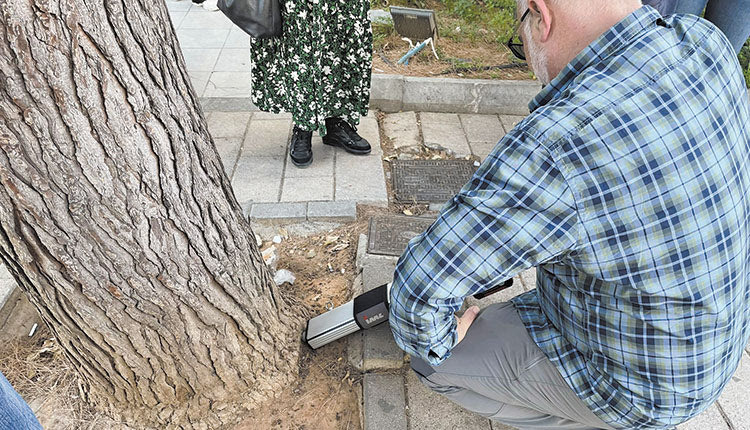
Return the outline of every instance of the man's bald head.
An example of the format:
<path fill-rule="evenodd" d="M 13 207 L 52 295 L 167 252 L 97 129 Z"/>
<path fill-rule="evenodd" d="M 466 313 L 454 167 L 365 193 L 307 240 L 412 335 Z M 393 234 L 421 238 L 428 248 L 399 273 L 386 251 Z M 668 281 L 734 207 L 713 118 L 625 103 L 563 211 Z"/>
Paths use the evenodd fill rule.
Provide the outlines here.
<path fill-rule="evenodd" d="M 520 19 L 528 8 L 529 13 L 519 28 L 519 34 L 522 39 L 527 60 L 540 81 L 546 85 L 552 79 L 584 48 L 606 31 L 642 5 L 640 0 L 517 0 L 516 18 Z"/>

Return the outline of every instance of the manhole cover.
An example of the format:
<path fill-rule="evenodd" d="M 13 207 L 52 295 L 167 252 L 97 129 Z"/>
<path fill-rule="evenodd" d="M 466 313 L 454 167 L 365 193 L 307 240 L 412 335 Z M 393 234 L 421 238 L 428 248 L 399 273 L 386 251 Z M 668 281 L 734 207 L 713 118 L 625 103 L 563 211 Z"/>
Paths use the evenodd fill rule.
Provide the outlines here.
<path fill-rule="evenodd" d="M 412 217 L 395 215 L 393 216 L 377 216 L 370 219 L 367 252 L 373 254 L 396 256 L 400 256 L 405 249 L 411 239 L 424 231 L 434 222 L 433 218 Z"/>
<path fill-rule="evenodd" d="M 435 203 L 443 203 L 451 199 L 471 178 L 477 168 L 473 161 L 465 160 L 393 160 L 393 177 L 395 198 L 402 202 Z"/>

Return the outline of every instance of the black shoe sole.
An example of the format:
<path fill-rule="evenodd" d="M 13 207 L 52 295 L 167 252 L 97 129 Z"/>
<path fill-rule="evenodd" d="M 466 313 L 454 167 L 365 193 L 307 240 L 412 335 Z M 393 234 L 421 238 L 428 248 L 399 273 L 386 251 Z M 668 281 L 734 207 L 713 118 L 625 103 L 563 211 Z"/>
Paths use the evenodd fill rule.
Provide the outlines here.
<path fill-rule="evenodd" d="M 313 159 L 312 155 L 309 160 L 301 163 L 296 161 L 290 156 L 289 158 L 296 167 L 300 168 L 304 168 L 308 166 L 312 163 Z"/>
<path fill-rule="evenodd" d="M 343 148 L 345 151 L 355 155 L 366 155 L 370 153 L 371 152 L 371 148 L 366 150 L 358 150 L 347 147 L 338 143 L 332 143 L 323 138 L 323 143 L 326 145 Z"/>

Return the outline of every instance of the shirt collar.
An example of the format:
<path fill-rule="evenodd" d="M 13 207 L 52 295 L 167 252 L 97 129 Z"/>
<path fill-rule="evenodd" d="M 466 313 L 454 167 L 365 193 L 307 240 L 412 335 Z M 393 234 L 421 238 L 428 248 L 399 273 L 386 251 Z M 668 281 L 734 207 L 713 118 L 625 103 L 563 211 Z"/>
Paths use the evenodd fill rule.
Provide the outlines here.
<path fill-rule="evenodd" d="M 628 44 L 641 31 L 652 25 L 662 17 L 655 9 L 649 6 L 643 6 L 626 17 L 596 39 L 579 53 L 558 75 L 533 98 L 529 104 L 530 113 L 546 104 L 568 87 L 575 77 L 588 67 L 595 63 L 600 61 Z"/>

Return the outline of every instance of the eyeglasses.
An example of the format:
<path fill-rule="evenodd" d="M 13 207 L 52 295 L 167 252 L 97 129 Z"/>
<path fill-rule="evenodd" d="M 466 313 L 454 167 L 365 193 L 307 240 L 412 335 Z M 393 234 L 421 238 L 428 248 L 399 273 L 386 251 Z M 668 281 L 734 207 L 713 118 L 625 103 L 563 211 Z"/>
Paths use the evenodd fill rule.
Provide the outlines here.
<path fill-rule="evenodd" d="M 513 55 L 517 58 L 524 61 L 526 60 L 523 47 L 523 43 L 518 43 L 514 42 L 514 38 L 518 38 L 520 42 L 520 38 L 516 35 L 511 37 L 508 41 L 506 45 Z M 519 21 L 519 27 L 523 22 L 526 17 L 530 11 L 528 7 L 522 16 Z"/>

